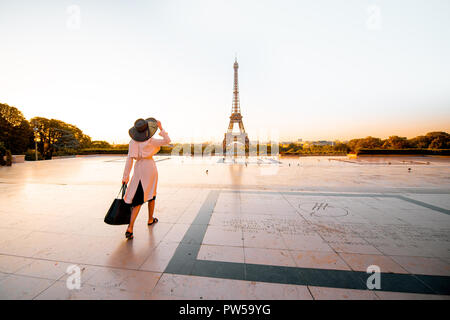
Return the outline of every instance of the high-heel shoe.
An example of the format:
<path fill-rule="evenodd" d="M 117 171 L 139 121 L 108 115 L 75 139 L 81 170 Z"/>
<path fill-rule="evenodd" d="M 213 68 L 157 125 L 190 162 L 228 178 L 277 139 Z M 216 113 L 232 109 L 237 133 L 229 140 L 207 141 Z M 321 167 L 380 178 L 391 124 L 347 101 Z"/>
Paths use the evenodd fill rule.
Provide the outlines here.
<path fill-rule="evenodd" d="M 128 240 L 134 239 L 133 238 L 133 233 L 128 231 L 126 231 L 125 236 Z"/>

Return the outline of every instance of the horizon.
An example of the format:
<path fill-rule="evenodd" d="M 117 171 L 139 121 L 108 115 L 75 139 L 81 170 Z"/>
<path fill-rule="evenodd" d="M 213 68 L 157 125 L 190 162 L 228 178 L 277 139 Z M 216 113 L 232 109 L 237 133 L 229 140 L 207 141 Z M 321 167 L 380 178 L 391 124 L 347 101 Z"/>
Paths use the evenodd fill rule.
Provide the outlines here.
<path fill-rule="evenodd" d="M 304 140 L 300 141 L 292 140 L 285 140 L 273 141 L 279 144 L 286 144 L 288 143 L 301 144 L 317 142 L 324 142 L 343 143 L 347 143 L 352 140 L 355 139 L 355 140 L 369 138 L 369 137 L 374 138 L 378 138 L 382 140 L 386 140 L 393 136 L 397 135 L 389 135 L 391 136 L 383 137 L 368 136 L 360 137 L 354 137 L 350 139 L 342 140 L 338 139 L 330 140 L 321 139 L 313 140 Z M 189 141 L 184 142 L 178 141 L 173 141 L 168 145 L 185 144 L 222 144 L 223 141 L 218 140 L 214 141 L 208 141 L 205 140 L 201 141 L 193 141 L 189 142 Z M 428 133 L 439 132 L 449 133 L 445 131 L 434 130 L 426 133 L 415 136 L 407 137 L 399 135 L 398 137 L 405 138 L 409 140 L 415 138 L 419 136 L 426 136 Z M 250 139 L 250 144 L 254 143 L 258 143 L 267 144 L 271 142 L 270 140 L 259 141 Z M 112 143 L 108 142 L 112 145 L 125 145 L 129 143 Z M 103 140 L 91 140 L 94 141 L 105 141 Z"/>
<path fill-rule="evenodd" d="M 1 89 L 0 101 L 20 109 L 27 119 L 38 116 L 57 119 L 75 125 L 93 139 L 118 144 L 129 143 L 128 130 L 137 118 L 155 117 L 160 120 L 172 139 L 179 143 L 221 141 L 226 131 L 232 106 L 233 66 L 236 53 L 239 64 L 239 85 L 242 116 L 250 141 L 275 136 L 281 141 L 348 140 L 370 136 L 385 139 L 393 135 L 411 138 L 434 131 L 450 132 L 450 62 L 450 2 L 435 0 L 424 3 L 420 1 L 353 1 L 340 2 L 325 0 L 313 3 L 286 0 L 281 3 L 273 1 L 223 2 L 195 1 L 188 4 L 174 0 L 162 3 L 150 1 L 133 1 L 121 3 L 77 1 L 9 2 L 0 3 L 0 37 L 3 47 L 0 53 Z M 29 10 L 22 10 L 25 2 Z"/>
<path fill-rule="evenodd" d="M 402 137 L 407 139 L 411 139 L 420 136 L 424 136 L 429 133 L 434 132 L 444 132 L 448 133 L 448 130 L 431 130 L 429 131 L 410 136 L 399 134 L 389 134 L 386 136 L 376 136 L 370 135 L 360 136 L 356 136 L 345 139 L 335 138 L 326 139 L 322 138 L 314 139 L 295 138 L 289 139 L 278 139 L 278 143 L 291 142 L 295 143 L 302 142 L 302 143 L 309 142 L 317 142 L 321 141 L 334 142 L 347 142 L 353 139 L 361 139 L 369 137 L 379 138 L 383 140 L 387 139 L 392 136 L 397 136 Z M 105 141 L 113 145 L 128 144 L 130 141 L 122 142 L 117 142 L 99 139 L 96 139 L 80 128 L 76 123 L 72 123 L 63 119 L 57 119 L 53 117 L 48 117 L 48 119 L 53 119 L 62 121 L 76 126 L 81 129 L 83 133 L 91 137 L 92 141 Z M 223 140 L 219 139 L 215 140 L 206 140 L 201 138 L 194 140 L 176 141 L 172 140 L 171 144 L 190 143 L 222 143 Z M 41 117 L 39 116 L 28 117 L 30 118 L 25 117 L 28 122 L 34 117 Z M 8 104 L 12 107 L 16 108 L 23 113 L 23 112 L 19 107 Z M 259 140 L 249 138 L 251 143 Z M 260 140 L 259 141 L 265 143 L 271 141 L 266 139 L 265 141 Z M 1 104 L 6 102 L 0 101 Z M 303 139 L 299 142 L 298 139 Z M 156 133 L 155 136 L 159 136 Z M 127 139 L 131 141 L 131 138 Z M 160 131 L 158 129 L 157 133 Z"/>

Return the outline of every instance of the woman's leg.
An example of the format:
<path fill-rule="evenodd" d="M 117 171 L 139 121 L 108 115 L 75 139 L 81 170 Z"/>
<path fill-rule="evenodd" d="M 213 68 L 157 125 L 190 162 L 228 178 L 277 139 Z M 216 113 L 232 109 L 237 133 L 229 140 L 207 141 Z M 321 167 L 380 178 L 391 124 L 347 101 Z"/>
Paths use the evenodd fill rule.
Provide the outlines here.
<path fill-rule="evenodd" d="M 130 221 L 130 223 L 127 229 L 127 231 L 132 233 L 133 231 L 134 223 L 136 219 L 138 214 L 141 207 L 141 205 L 138 205 L 134 207 L 133 206 Z"/>
<path fill-rule="evenodd" d="M 152 200 L 148 202 L 148 208 L 149 218 L 148 223 L 152 223 L 153 221 L 153 216 L 155 204 L 155 200 Z"/>

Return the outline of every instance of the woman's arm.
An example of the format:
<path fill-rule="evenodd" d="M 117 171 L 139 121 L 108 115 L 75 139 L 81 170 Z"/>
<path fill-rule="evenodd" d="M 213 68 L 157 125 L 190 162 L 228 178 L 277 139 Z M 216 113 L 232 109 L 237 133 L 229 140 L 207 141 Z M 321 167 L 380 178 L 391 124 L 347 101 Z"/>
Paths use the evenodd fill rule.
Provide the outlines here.
<path fill-rule="evenodd" d="M 129 176 L 133 163 L 133 158 L 132 158 L 129 156 L 127 156 L 127 158 L 123 174 L 122 183 L 123 183 L 127 184 L 129 180 Z"/>
<path fill-rule="evenodd" d="M 160 147 L 164 145 L 169 144 L 171 141 L 170 137 L 169 137 L 167 132 L 162 128 L 160 121 L 158 121 L 158 126 L 160 130 L 159 135 L 163 137 L 163 139 L 153 139 L 153 145 Z"/>
<path fill-rule="evenodd" d="M 128 153 L 127 157 L 123 174 L 122 183 L 126 183 L 127 184 L 129 180 L 129 176 L 133 165 L 133 157 L 137 156 L 136 155 L 136 151 L 135 148 L 136 148 L 135 144 L 131 141 L 130 140 Z"/>

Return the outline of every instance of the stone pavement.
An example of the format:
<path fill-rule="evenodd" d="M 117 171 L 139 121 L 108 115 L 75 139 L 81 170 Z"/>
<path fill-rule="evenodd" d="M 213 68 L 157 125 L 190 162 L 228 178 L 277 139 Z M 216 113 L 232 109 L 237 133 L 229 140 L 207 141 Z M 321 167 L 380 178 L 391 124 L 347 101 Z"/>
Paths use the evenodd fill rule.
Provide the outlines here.
<path fill-rule="evenodd" d="M 233 164 L 216 157 L 203 159 L 158 157 L 159 181 L 155 215 L 160 221 L 153 226 L 147 227 L 147 209 L 143 205 L 135 226 L 135 239 L 127 242 L 124 237 L 126 226 L 108 226 L 102 220 L 118 190 L 125 160 L 122 156 L 94 156 L 25 163 L 0 168 L 0 299 L 450 299 L 450 160 L 445 158 L 419 157 L 367 158 L 352 160 L 342 157 L 322 157 L 271 159 L 237 159 Z M 67 268 L 74 265 L 81 269 L 81 288 L 69 290 L 67 284 Z M 367 290 L 367 268 L 372 265 L 379 267 L 381 289 Z"/>

